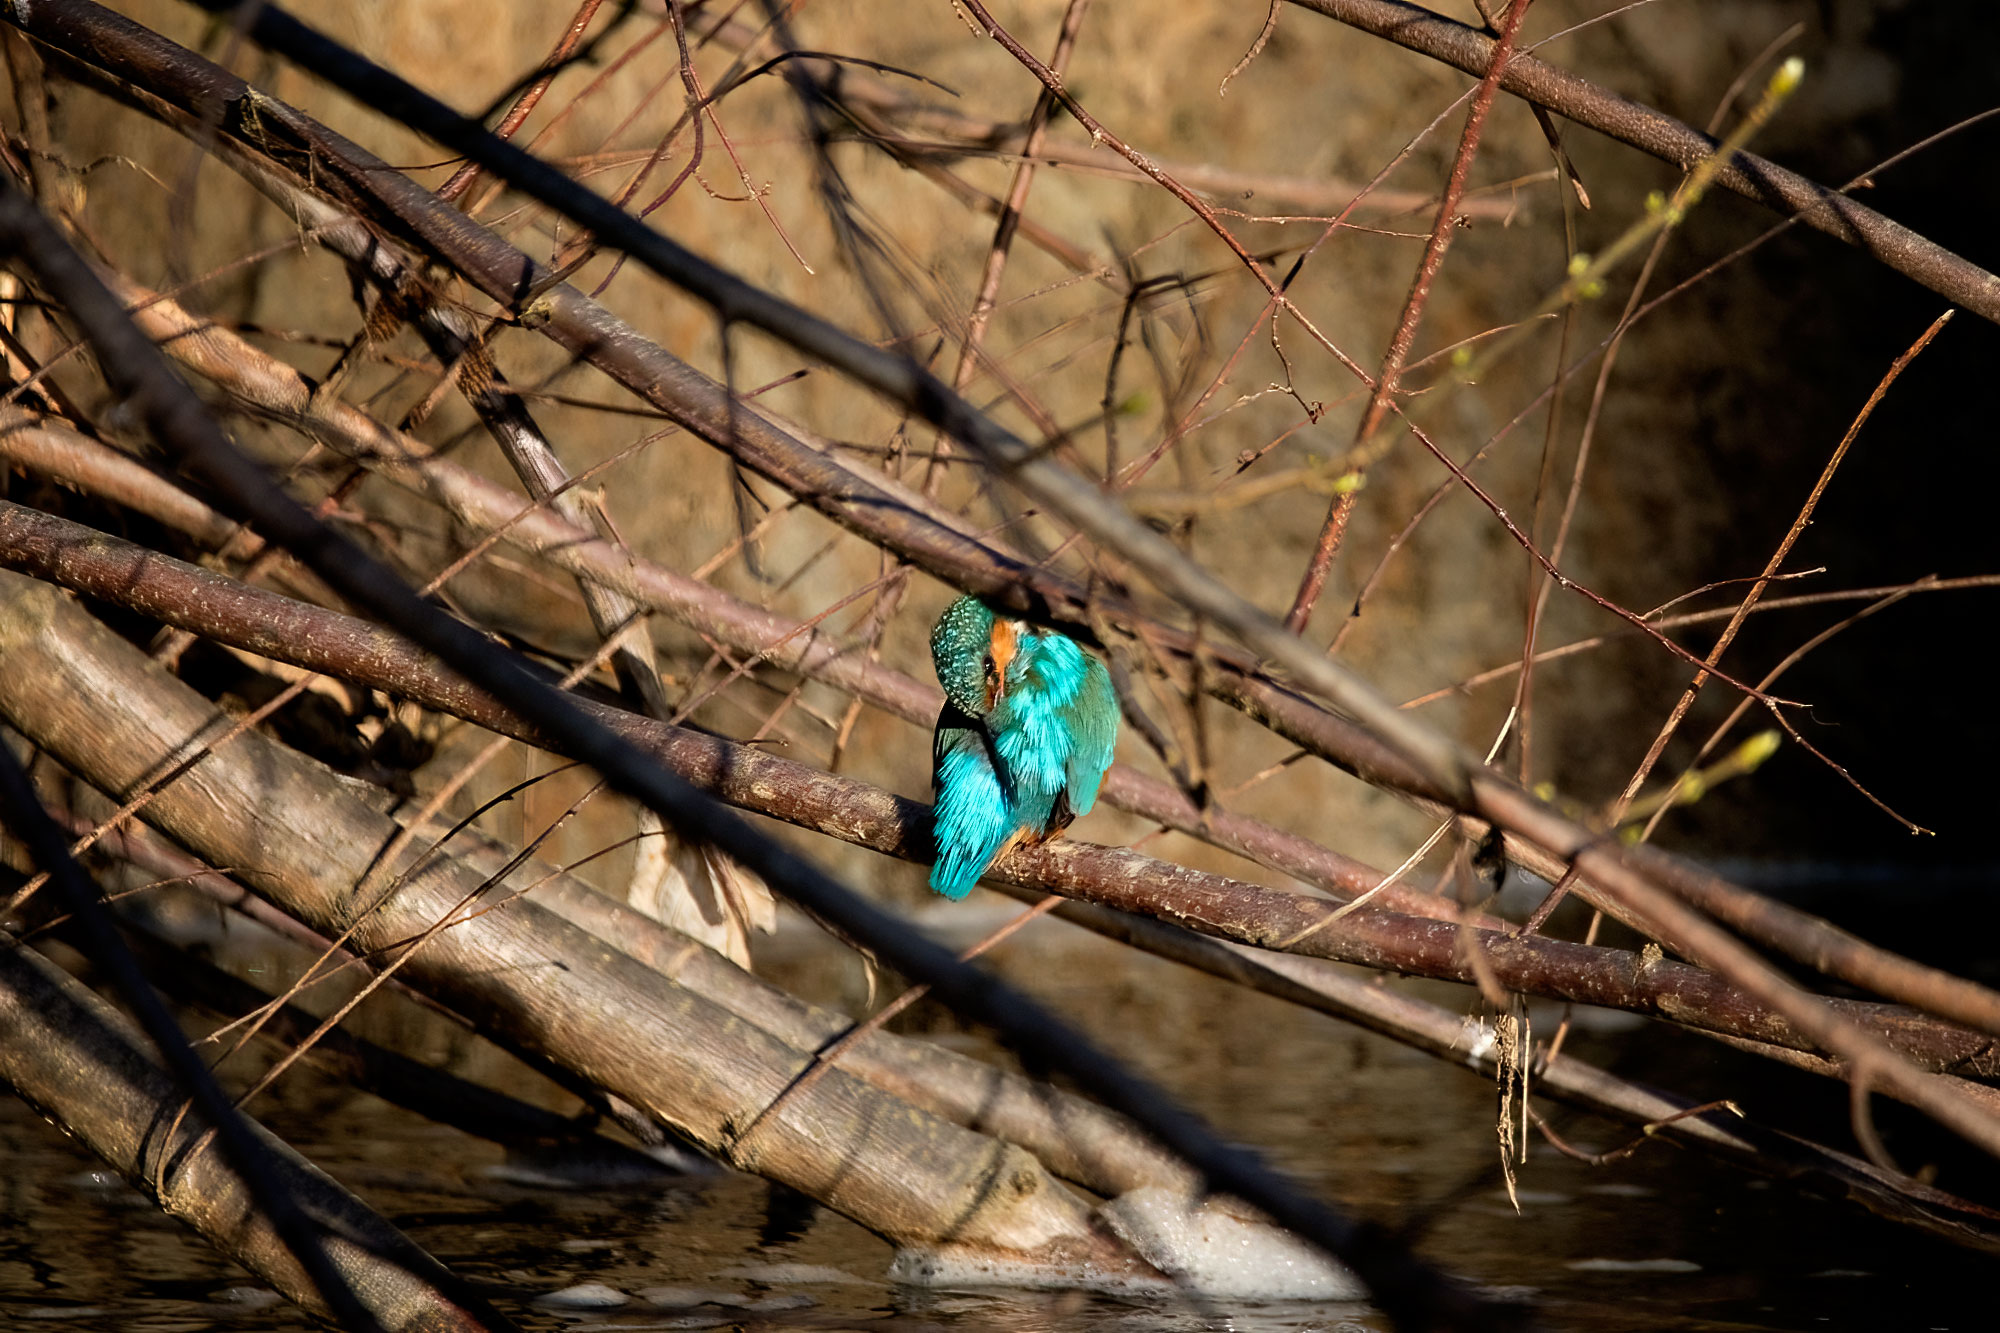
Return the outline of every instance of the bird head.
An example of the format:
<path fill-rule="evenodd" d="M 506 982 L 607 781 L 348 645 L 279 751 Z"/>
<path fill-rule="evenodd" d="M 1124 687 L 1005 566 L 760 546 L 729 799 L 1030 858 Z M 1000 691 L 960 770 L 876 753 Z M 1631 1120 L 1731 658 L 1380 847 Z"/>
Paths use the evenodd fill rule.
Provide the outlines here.
<path fill-rule="evenodd" d="M 1006 693 L 1010 665 L 1014 664 L 1026 628 L 1020 622 L 1000 617 L 975 597 L 964 596 L 951 603 L 932 630 L 931 648 L 937 676 L 950 703 L 972 717 L 984 718 Z"/>

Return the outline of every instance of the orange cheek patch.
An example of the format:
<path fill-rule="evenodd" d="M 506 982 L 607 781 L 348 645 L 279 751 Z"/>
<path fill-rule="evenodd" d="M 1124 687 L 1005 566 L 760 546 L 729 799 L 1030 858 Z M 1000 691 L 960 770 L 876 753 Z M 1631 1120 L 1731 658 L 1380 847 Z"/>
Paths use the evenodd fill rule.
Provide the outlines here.
<path fill-rule="evenodd" d="M 1004 681 L 1008 666 L 1016 654 L 1018 647 L 1017 637 L 1010 621 L 996 618 L 989 638 L 989 652 L 994 668 L 993 679 L 989 684 L 989 708 L 1004 692 Z"/>

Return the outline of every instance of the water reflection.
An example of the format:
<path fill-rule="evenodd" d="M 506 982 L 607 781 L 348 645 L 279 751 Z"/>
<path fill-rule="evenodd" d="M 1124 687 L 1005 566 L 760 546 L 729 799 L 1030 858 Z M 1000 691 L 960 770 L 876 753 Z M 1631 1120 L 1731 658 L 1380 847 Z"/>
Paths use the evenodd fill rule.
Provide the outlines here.
<path fill-rule="evenodd" d="M 1473 1077 L 1336 1024 L 1104 946 L 1050 921 L 1005 950 L 1001 964 L 1181 1092 L 1228 1134 L 1263 1146 L 1286 1168 L 1358 1213 L 1417 1223 L 1427 1255 L 1501 1294 L 1535 1299 L 1552 1330 L 1798 1329 L 1863 1326 L 1963 1329 L 1957 1299 L 1979 1262 L 1866 1217 L 1847 1205 L 1815 1202 L 1660 1143 L 1609 1167 L 1589 1168 L 1537 1143 L 1521 1175 L 1517 1215 L 1496 1176 L 1492 1090 Z M 790 1191 L 737 1175 L 678 1177 L 644 1184 L 589 1178 L 559 1184 L 549 1162 L 527 1170 L 498 1147 L 437 1126 L 301 1067 L 254 1107 L 265 1120 L 532 1330 L 863 1329 L 1115 1333 L 1372 1333 L 1389 1327 L 1376 1311 L 1343 1303 L 1250 1304 L 1063 1293 L 923 1290 L 886 1283 L 890 1247 Z M 265 1333 L 316 1327 L 155 1210 L 17 1100 L 0 1100 L 0 1326 Z M 374 999 L 358 1015 L 362 1032 L 569 1114 L 577 1104 L 515 1063 L 404 1001 Z M 802 986 L 839 999 L 842 963 L 815 947 L 771 962 Z M 1571 1141 L 1608 1149 L 1630 1136 L 1615 1125 L 1562 1121 Z M 1612 1058 L 1636 1040 L 1683 1042 L 1697 1063 L 1724 1059 L 1694 1039 L 1617 1034 L 1597 1039 Z M 907 1026 L 940 1028 L 944 1019 L 920 1007 Z M 260 954 L 255 965 L 282 973 L 290 961 Z M 1743 1078 L 1734 1064 L 1708 1069 L 1712 1077 Z"/>

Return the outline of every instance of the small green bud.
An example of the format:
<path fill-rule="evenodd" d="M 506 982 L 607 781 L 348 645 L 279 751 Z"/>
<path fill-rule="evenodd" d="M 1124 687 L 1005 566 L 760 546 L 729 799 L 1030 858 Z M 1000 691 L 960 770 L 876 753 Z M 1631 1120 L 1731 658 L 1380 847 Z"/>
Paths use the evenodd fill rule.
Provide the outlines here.
<path fill-rule="evenodd" d="M 1782 736 L 1778 730 L 1770 729 L 1761 732 L 1746 740 L 1738 749 L 1735 756 L 1736 760 L 1746 772 L 1753 770 L 1775 754 L 1782 744 Z"/>

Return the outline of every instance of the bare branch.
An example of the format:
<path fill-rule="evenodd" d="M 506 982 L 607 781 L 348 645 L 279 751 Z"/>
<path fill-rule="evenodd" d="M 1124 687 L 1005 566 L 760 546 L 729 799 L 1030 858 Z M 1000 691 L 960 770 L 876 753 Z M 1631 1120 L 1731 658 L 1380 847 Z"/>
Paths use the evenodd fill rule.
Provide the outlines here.
<path fill-rule="evenodd" d="M 1741 152 L 1716 175 L 1717 184 L 1851 244 L 1953 302 L 2000 323 L 2000 278 L 1846 196 L 1747 152 Z M 1510 61 L 1502 89 L 1547 110 L 1686 169 L 1714 154 L 1715 139 L 1654 109 L 1630 101 L 1531 55 Z M 1304 7 L 1477 76 L 1490 66 L 1494 40 L 1480 31 L 1403 0 L 1291 0 Z"/>

